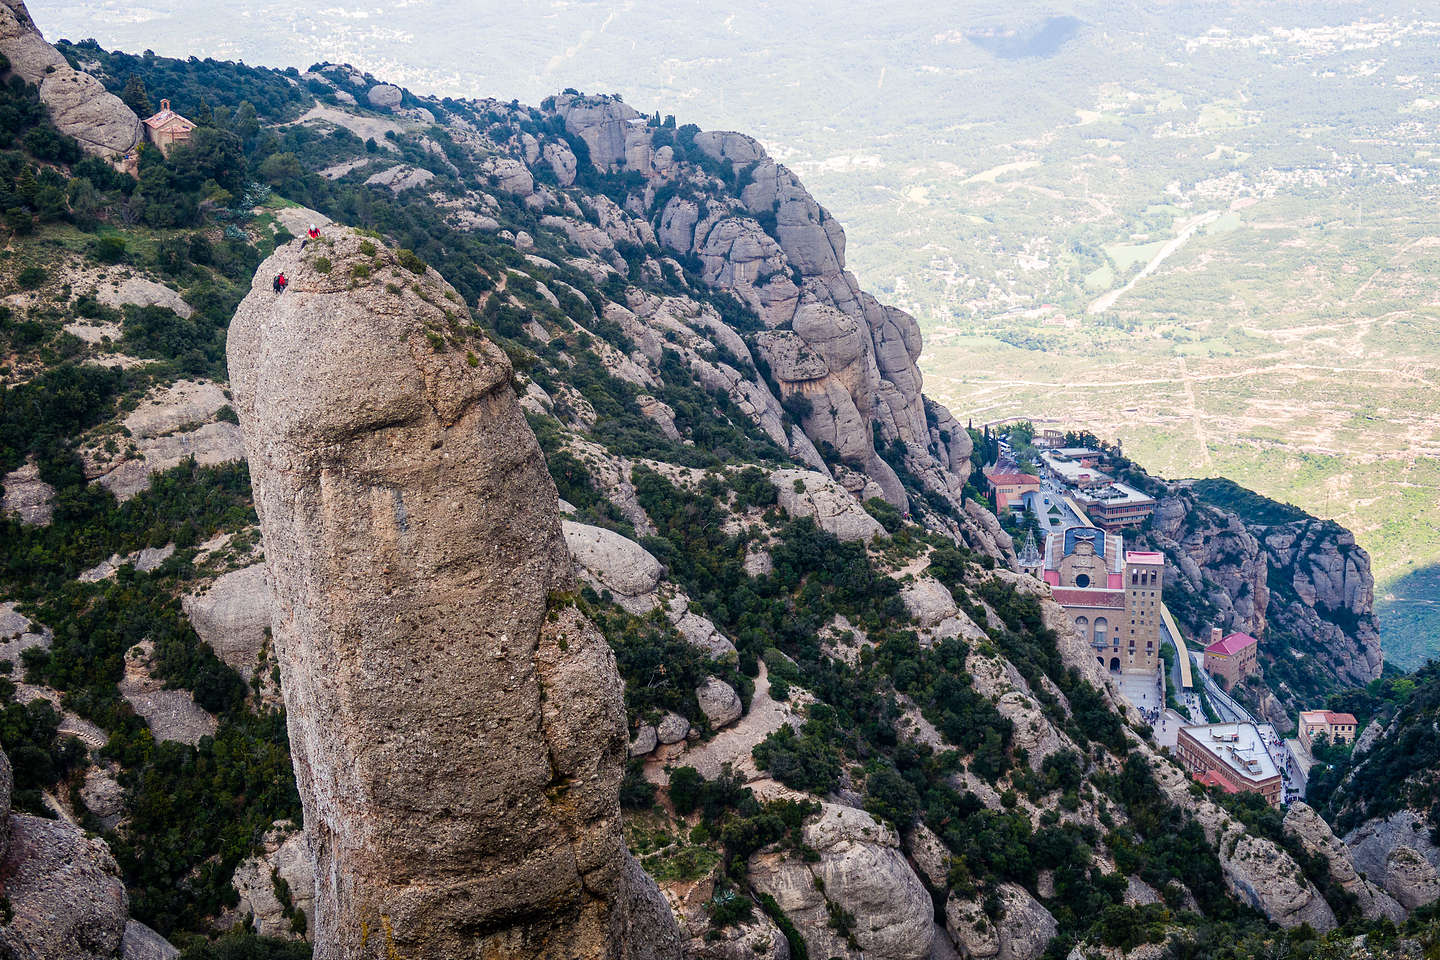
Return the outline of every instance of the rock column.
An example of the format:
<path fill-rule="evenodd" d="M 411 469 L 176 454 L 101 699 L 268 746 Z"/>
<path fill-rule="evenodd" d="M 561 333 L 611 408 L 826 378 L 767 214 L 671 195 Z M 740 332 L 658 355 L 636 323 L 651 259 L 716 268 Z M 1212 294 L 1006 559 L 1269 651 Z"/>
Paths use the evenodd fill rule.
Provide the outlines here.
<path fill-rule="evenodd" d="M 569 599 L 574 587 L 553 484 L 511 387 L 511 365 L 494 344 L 461 333 L 462 301 L 438 275 L 356 234 L 339 232 L 305 248 L 291 242 L 266 261 L 230 327 L 228 353 L 235 406 L 243 429 L 273 588 L 273 629 L 305 826 L 318 866 L 313 941 L 317 960 L 369 958 L 678 958 L 678 934 L 659 891 L 628 855 L 621 837 L 618 792 L 626 743 L 621 684 L 609 646 Z M 283 271 L 291 282 L 283 294 L 272 292 L 272 278 Z"/>

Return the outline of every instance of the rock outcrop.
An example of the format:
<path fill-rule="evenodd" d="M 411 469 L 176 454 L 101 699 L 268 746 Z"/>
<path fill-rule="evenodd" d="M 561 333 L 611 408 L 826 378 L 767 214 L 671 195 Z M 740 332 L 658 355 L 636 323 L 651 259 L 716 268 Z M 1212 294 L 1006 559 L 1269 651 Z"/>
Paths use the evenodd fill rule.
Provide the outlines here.
<path fill-rule="evenodd" d="M 960 899 L 952 893 L 945 905 L 945 928 L 962 955 L 973 960 L 1037 960 L 1059 929 L 1053 916 L 1023 888 L 1013 883 L 1001 883 L 995 892 L 1001 905 L 1001 915 L 995 920 L 986 914 L 980 901 Z"/>
<path fill-rule="evenodd" d="M 1191 811 L 1218 855 L 1227 887 L 1235 896 L 1263 913 L 1273 922 L 1289 930 L 1306 923 L 1318 931 L 1328 931 L 1337 926 L 1333 911 L 1290 856 L 1270 840 L 1252 834 L 1213 801 L 1190 793 L 1191 780 L 1173 763 L 1156 759 L 1151 761 L 1158 785 L 1172 802 Z"/>
<path fill-rule="evenodd" d="M 6 908 L 0 916 L 0 956 L 44 960 L 111 960 L 119 956 L 128 918 L 128 899 L 118 866 L 103 841 L 89 837 L 68 822 L 11 813 L 12 771 L 8 758 L 0 752 L 0 888 L 4 894 Z"/>
<path fill-rule="evenodd" d="M 146 723 L 157 741 L 167 740 L 194 745 L 204 736 L 213 736 L 218 728 L 216 719 L 197 705 L 190 690 L 167 688 L 164 682 L 153 675 L 154 642 L 146 639 L 126 652 L 124 660 L 124 674 L 116 687 L 121 695 Z"/>
<path fill-rule="evenodd" d="M 1284 817 L 1284 828 L 1296 836 L 1310 854 L 1323 857 L 1327 862 L 1331 877 L 1338 886 L 1355 896 L 1363 914 L 1368 919 L 1375 920 L 1383 917 L 1397 923 L 1404 921 L 1405 908 L 1387 893 L 1366 877 L 1362 877 L 1357 871 L 1344 844 L 1335 836 L 1326 822 L 1307 804 L 1297 801 L 1290 805 Z"/>
<path fill-rule="evenodd" d="M 679 957 L 679 936 L 667 904 L 624 848 L 617 799 L 626 742 L 620 679 L 607 643 L 565 596 L 576 588 L 552 480 L 512 389 L 510 363 L 489 341 L 449 339 L 444 304 L 459 297 L 434 271 L 412 272 L 391 252 L 337 230 L 322 247 L 335 268 L 323 273 L 313 264 L 321 245 L 287 244 L 267 261 L 229 329 L 231 384 L 243 428 L 274 594 L 273 630 L 286 704 L 293 758 L 317 875 L 313 942 L 318 960 L 406 956 Z M 283 296 L 272 294 L 268 278 L 283 270 L 292 281 Z M 351 266 L 371 266 L 369 282 L 353 285 Z"/>
<path fill-rule="evenodd" d="M 820 528 L 843 540 L 870 540 L 885 533 L 884 529 L 845 488 L 823 474 L 805 470 L 786 469 L 774 471 L 770 478 L 777 491 L 779 505 L 794 517 L 813 517 Z"/>
<path fill-rule="evenodd" d="M 1440 895 L 1440 848 L 1431 843 L 1428 824 L 1412 810 L 1404 809 L 1382 818 L 1371 819 L 1346 835 L 1344 840 L 1355 869 L 1368 879 L 1378 884 L 1407 910 L 1435 901 Z"/>
<path fill-rule="evenodd" d="M 261 652 L 271 625 L 270 590 L 266 580 L 266 564 L 258 563 L 222 575 L 206 588 L 182 598 L 182 606 L 196 632 L 224 662 L 246 679 L 253 677 L 259 666 Z"/>
<path fill-rule="evenodd" d="M 1368 555 L 1341 526 L 1306 516 L 1297 509 L 1276 503 L 1263 510 L 1224 509 L 1204 499 L 1204 489 L 1182 482 L 1169 484 L 1157 507 L 1150 536 L 1154 546 L 1168 554 L 1167 583 L 1193 595 L 1212 609 L 1205 622 L 1187 624 L 1198 636 L 1205 636 L 1211 626 L 1245 632 L 1262 639 L 1262 656 L 1281 657 L 1294 650 L 1293 663 L 1310 689 L 1298 692 L 1277 684 L 1272 691 L 1278 699 L 1269 709 L 1292 715 L 1324 690 L 1365 684 L 1379 676 L 1384 663 L 1373 606 L 1373 579 Z M 1285 648 L 1268 642 L 1273 637 L 1284 637 Z"/>
<path fill-rule="evenodd" d="M 918 365 L 922 337 L 914 318 L 864 292 L 846 267 L 844 230 L 788 169 L 774 161 L 757 141 L 738 132 L 706 131 L 694 134 L 693 145 L 706 159 L 735 171 L 736 191 L 715 201 L 713 179 L 676 163 L 676 149 L 661 140 L 636 111 L 613 97 L 566 94 L 547 102 L 572 134 L 586 141 L 592 163 L 603 171 L 639 172 L 648 183 L 626 206 L 651 234 L 643 237 L 695 264 L 706 283 L 730 292 L 756 311 L 765 329 L 755 334 L 753 343 L 801 425 L 808 445 L 832 450 L 847 466 L 863 472 L 889 502 L 905 510 L 910 499 L 892 462 L 896 456 L 921 486 L 951 504 L 964 528 L 971 525 L 961 509 L 963 487 L 970 470 L 971 439 L 946 409 L 924 397 Z"/>
<path fill-rule="evenodd" d="M 122 157 L 138 145 L 142 137 L 141 121 L 122 100 L 107 91 L 97 79 L 73 68 L 57 50 L 43 38 L 30 16 L 22 0 L 0 0 L 0 52 L 10 61 L 10 72 L 36 86 L 56 128 L 75 139 L 87 151 L 106 158 Z"/>
<path fill-rule="evenodd" d="M 53 517 L 54 488 L 40 478 L 38 465 L 32 460 L 3 476 L 3 499 L 0 503 L 0 512 L 17 515 L 22 523 L 29 525 L 47 525 Z"/>
<path fill-rule="evenodd" d="M 772 896 L 802 934 L 812 957 L 881 960 L 920 960 L 929 956 L 934 939 L 933 906 L 929 894 L 901 852 L 896 832 L 859 809 L 825 803 L 819 816 L 803 828 L 804 841 L 819 857 L 812 862 L 791 853 L 763 853 L 751 858 L 749 879 L 756 890 Z M 832 917 L 847 915 L 854 921 L 848 935 L 832 923 Z"/>
<path fill-rule="evenodd" d="M 250 918 L 251 927 L 257 935 L 295 940 L 310 928 L 316 886 L 314 862 L 303 834 L 295 831 L 294 824 L 278 820 L 262 839 L 260 851 L 239 864 L 231 881 L 240 898 L 236 913 Z M 281 889 L 288 891 L 288 903 L 281 899 Z"/>

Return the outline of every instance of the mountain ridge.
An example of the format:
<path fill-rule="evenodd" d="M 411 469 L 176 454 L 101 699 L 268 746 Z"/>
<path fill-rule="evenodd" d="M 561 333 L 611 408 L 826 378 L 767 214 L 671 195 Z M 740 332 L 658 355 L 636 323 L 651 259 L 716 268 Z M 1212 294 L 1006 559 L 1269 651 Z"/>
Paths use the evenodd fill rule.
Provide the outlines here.
<path fill-rule="evenodd" d="M 27 604 L 24 636 L 41 638 L 19 682 L 59 693 L 111 735 L 113 776 L 124 784 L 119 823 L 105 829 L 140 913 L 177 938 L 214 933 L 234 868 L 263 877 L 273 820 L 296 811 L 277 770 L 257 762 L 245 800 L 191 778 L 200 843 L 165 849 L 178 877 L 135 848 L 173 838 L 146 787 L 168 769 L 202 769 L 219 750 L 288 763 L 282 719 L 263 694 L 277 654 L 261 637 L 248 677 L 210 652 L 231 627 L 218 617 L 202 640 L 183 617 L 182 595 L 286 545 L 258 537 L 244 468 L 168 465 L 140 449 L 146 439 L 184 439 L 236 417 L 173 386 L 185 374 L 224 383 L 217 343 L 242 296 L 271 297 L 269 272 L 299 257 L 348 310 L 421 288 L 434 301 L 413 347 L 429 362 L 467 367 L 465 340 L 484 334 L 504 352 L 519 399 L 570 520 L 561 526 L 582 587 L 566 599 L 605 636 L 623 680 L 631 758 L 619 787 L 628 845 L 670 899 L 690 956 L 948 956 L 951 949 L 1025 958 L 1238 947 L 1255 957 L 1281 941 L 1315 953 L 1366 932 L 1383 951 L 1386 931 L 1360 924 L 1334 872 L 1255 807 L 1198 786 L 1158 750 L 1044 585 L 1010 570 L 1010 537 L 970 489 L 972 447 L 897 377 L 912 352 L 903 322 L 864 298 L 840 270 L 836 237 L 796 183 L 774 214 L 798 261 L 766 229 L 765 203 L 744 207 L 733 158 L 746 142 L 666 123 L 615 119 L 613 100 L 594 97 L 591 131 L 606 171 L 564 117 L 513 104 L 422 100 L 339 66 L 306 76 L 86 51 L 100 64 L 146 70 L 147 83 L 187 84 L 172 102 L 206 120 L 203 151 L 143 155 L 137 184 L 100 187 L 137 220 L 115 227 L 128 268 L 175 280 L 195 318 L 158 304 L 106 308 L 88 294 L 102 237 L 26 248 L 44 277 L 18 301 L 42 346 L 6 332 L 32 393 L 86 360 L 121 368 L 65 430 L 7 433 L 7 469 L 29 457 L 56 497 L 50 526 L 4 522 L 23 549 L 7 559 L 6 590 Z M 122 704 L 109 666 L 153 632 L 158 675 L 218 722 L 215 737 L 164 745 L 159 721 Z M 631 129 L 649 135 L 651 167 L 665 149 L 699 197 L 661 196 L 629 162 Z M 145 486 L 121 504 L 72 460 L 80 448 L 108 454 L 98 469 L 139 471 Z M 327 254 L 330 233 L 360 248 L 345 222 L 381 234 L 399 267 Z M 160 438 L 117 429 L 140 400 L 178 413 Z M 113 337 L 46 356 L 78 318 L 112 325 Z M 70 205 L 50 221 L 28 206 L 41 239 L 71 237 Z M 699 244 L 676 225 L 687 200 L 710 220 Z M 241 832 L 212 834 L 208 808 L 243 811 Z M 310 929 L 279 895 L 267 928 Z M 338 517 L 362 527 L 395 512 L 389 502 Z M 236 598 L 269 610 L 269 593 L 250 584 Z M 177 550 L 154 566 L 137 553 L 173 541 Z M 54 786 L 26 767 L 25 799 Z M 76 576 L 114 553 L 113 575 Z M 1427 936 L 1423 911 L 1406 922 L 1406 937 Z M 418 282 L 440 272 L 456 299 Z M 667 208 L 674 248 L 660 247 Z M 296 240 L 315 222 L 323 241 Z"/>

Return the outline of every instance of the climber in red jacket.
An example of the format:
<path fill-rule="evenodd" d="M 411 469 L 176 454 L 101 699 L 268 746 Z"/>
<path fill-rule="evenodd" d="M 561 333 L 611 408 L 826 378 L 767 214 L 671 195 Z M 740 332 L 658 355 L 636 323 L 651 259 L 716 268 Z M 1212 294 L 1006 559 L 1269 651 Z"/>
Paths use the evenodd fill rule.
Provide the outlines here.
<path fill-rule="evenodd" d="M 288 285 L 288 279 L 283 272 L 275 276 L 272 286 L 275 293 L 278 294 L 282 293 Z"/>
<path fill-rule="evenodd" d="M 307 232 L 308 239 L 314 240 L 320 238 L 320 232 L 318 228 L 315 224 L 311 224 Z"/>

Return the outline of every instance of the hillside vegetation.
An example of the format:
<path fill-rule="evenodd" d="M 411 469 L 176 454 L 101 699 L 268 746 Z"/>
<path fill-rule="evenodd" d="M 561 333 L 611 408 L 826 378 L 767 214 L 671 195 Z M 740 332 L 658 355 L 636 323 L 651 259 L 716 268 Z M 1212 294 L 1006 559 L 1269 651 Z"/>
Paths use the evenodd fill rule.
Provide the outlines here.
<path fill-rule="evenodd" d="M 104 838 L 119 861 L 135 916 L 199 956 L 295 954 L 281 943 L 210 941 L 231 925 L 294 937 L 305 931 L 304 869 L 281 855 L 300 818 L 268 634 L 268 591 L 236 587 L 264 556 L 225 386 L 223 332 L 242 294 L 270 288 L 259 261 L 318 221 L 305 268 L 358 295 L 440 271 L 456 294 L 436 300 L 428 347 L 460 357 L 482 335 L 500 346 L 569 515 L 567 534 L 584 586 L 572 600 L 606 633 L 625 681 L 632 763 L 624 788 L 628 842 L 671 900 L 692 955 L 921 958 L 937 943 L 976 954 L 999 942 L 1018 960 L 1149 948 L 1173 958 L 1333 957 L 1347 950 L 1435 949 L 1433 907 L 1393 921 L 1363 912 L 1332 866 L 1246 802 L 1206 793 L 1155 747 L 1042 586 L 1009 570 L 1011 544 L 970 483 L 970 439 L 941 406 L 919 394 L 914 322 L 867 296 L 845 273 L 842 228 L 750 139 L 636 114 L 616 99 L 564 92 L 541 105 L 418 98 L 345 66 L 279 73 L 224 63 L 115 55 L 88 43 L 63 48 L 116 90 L 165 97 L 199 124 L 192 143 L 167 157 L 146 148 L 134 179 L 87 159 L 46 126 L 29 89 L 8 86 L 18 116 L 0 158 L 7 230 L 0 409 L 7 494 L 23 492 L 29 516 L 4 519 L 0 596 L 19 605 L 0 741 L 14 761 L 18 805 L 37 814 L 67 812 Z M 326 233 L 354 228 L 356 255 L 339 258 Z M 99 744 L 83 749 L 60 728 L 92 730 Z"/>

